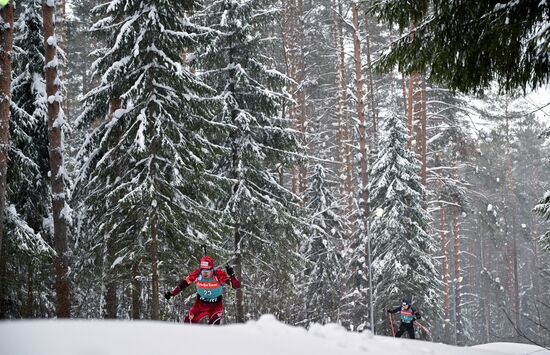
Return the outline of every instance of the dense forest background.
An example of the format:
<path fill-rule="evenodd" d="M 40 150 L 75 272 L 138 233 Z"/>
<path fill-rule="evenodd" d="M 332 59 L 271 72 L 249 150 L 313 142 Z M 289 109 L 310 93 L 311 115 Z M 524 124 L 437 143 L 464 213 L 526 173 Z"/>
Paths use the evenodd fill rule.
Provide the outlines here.
<path fill-rule="evenodd" d="M 380 65 L 392 60 L 389 50 L 405 39 L 413 42 L 415 27 L 404 33 L 380 15 L 383 2 L 338 0 L 84 1 L 21 0 L 2 9 L 3 54 L 7 49 L 8 8 L 14 9 L 9 137 L 0 268 L 1 318 L 46 318 L 53 317 L 182 320 L 195 295 L 189 290 L 168 303 L 161 296 L 197 266 L 204 243 L 218 264 L 231 262 L 244 288 L 225 292 L 225 322 L 242 322 L 270 312 L 282 321 L 296 325 L 336 322 L 355 332 L 370 328 L 372 310 L 377 334 L 390 335 L 386 311 L 408 297 L 423 314 L 423 339 L 461 345 L 501 341 L 531 342 L 550 347 L 550 236 L 544 218 L 550 214 L 549 103 L 547 81 L 516 89 L 496 80 L 468 95 L 440 83 L 429 71 Z M 540 5 L 542 37 L 548 43 L 548 8 Z"/>

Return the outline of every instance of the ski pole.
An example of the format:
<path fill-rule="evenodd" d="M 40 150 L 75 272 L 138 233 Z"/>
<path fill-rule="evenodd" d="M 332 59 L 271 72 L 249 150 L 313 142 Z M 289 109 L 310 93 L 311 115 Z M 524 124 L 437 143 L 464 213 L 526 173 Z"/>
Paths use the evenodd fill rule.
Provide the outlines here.
<path fill-rule="evenodd" d="M 390 313 L 388 313 L 389 318 L 391 327 L 391 331 L 392 337 L 395 337 L 395 332 L 393 323 L 392 314 Z"/>
<path fill-rule="evenodd" d="M 426 333 L 431 334 L 429 330 L 427 328 L 417 321 L 415 321 L 416 324 L 423 329 Z"/>

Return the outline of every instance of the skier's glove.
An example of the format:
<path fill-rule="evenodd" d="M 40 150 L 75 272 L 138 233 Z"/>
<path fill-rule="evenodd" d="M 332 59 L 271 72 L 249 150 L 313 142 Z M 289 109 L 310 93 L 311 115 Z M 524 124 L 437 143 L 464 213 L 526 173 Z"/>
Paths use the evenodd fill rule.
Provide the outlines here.
<path fill-rule="evenodd" d="M 234 275 L 234 270 L 231 266 L 227 265 L 226 267 L 226 271 L 229 277 L 233 277 Z"/>
<path fill-rule="evenodd" d="M 166 291 L 168 292 L 165 292 L 164 297 L 165 295 L 166 300 L 170 300 L 170 298 L 173 297 L 172 293 L 170 291 Z"/>
<path fill-rule="evenodd" d="M 387 308 L 387 313 L 392 313 L 392 310 L 388 309 Z"/>
<path fill-rule="evenodd" d="M 421 315 L 419 314 L 415 314 L 415 318 L 417 319 L 421 319 Z"/>

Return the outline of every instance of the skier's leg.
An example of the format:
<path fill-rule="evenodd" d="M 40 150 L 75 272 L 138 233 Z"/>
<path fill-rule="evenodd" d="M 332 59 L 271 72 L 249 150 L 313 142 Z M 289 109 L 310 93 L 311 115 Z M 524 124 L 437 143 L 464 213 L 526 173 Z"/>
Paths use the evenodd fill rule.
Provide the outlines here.
<path fill-rule="evenodd" d="M 208 315 L 208 313 L 203 304 L 197 299 L 189 311 L 184 320 L 184 323 L 197 323 L 203 318 Z"/>
<path fill-rule="evenodd" d="M 398 332 L 395 335 L 395 337 L 401 337 L 404 333 L 405 331 L 404 324 L 405 323 L 401 322 Z"/>
<path fill-rule="evenodd" d="M 414 327 L 412 323 L 410 323 L 407 328 L 407 331 L 410 339 L 415 339 L 415 334 Z"/>
<path fill-rule="evenodd" d="M 221 325 L 222 321 L 223 309 L 223 305 L 221 301 L 211 305 L 211 307 L 209 313 L 209 324 L 212 325 Z"/>

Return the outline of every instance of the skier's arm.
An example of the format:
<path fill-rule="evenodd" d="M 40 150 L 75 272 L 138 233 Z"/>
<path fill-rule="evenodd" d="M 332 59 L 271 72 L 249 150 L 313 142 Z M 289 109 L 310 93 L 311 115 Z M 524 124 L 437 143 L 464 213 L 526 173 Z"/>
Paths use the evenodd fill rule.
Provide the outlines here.
<path fill-rule="evenodd" d="M 234 274 L 233 270 L 230 266 L 226 267 L 226 268 L 228 272 L 227 273 L 221 269 L 217 269 L 216 271 L 216 275 L 221 284 L 229 284 L 232 288 L 237 289 L 241 286 L 239 281 Z"/>
<path fill-rule="evenodd" d="M 392 314 L 399 312 L 401 309 L 401 307 L 398 307 L 394 309 L 388 309 L 388 313 L 394 313 Z"/>
<path fill-rule="evenodd" d="M 185 278 L 171 291 L 171 296 L 175 296 L 181 292 L 181 291 L 187 287 L 196 280 L 198 276 L 200 271 L 197 269 L 190 274 Z"/>

